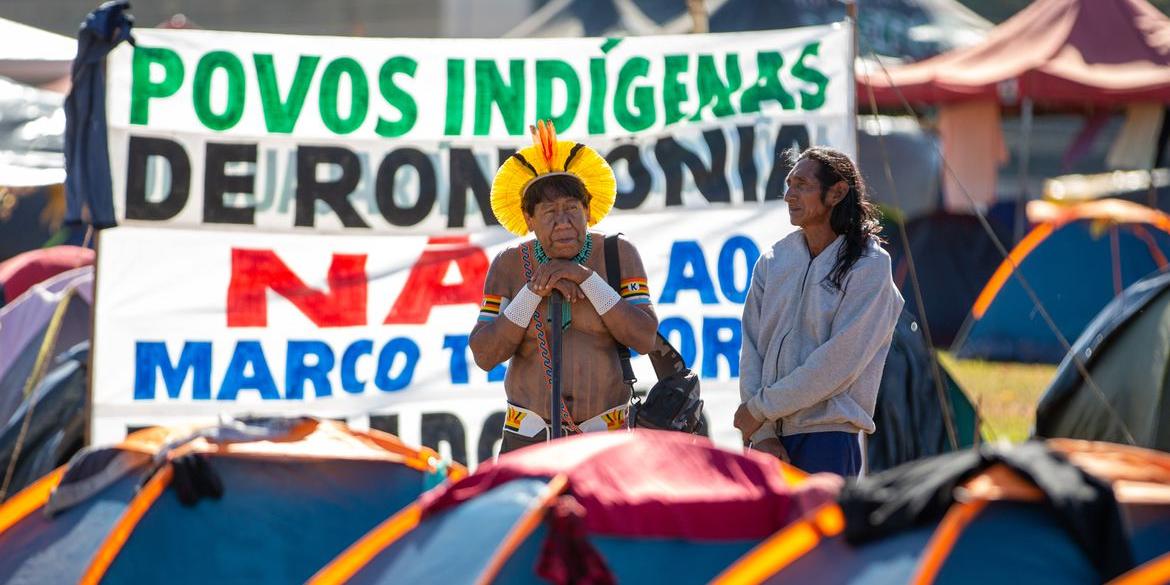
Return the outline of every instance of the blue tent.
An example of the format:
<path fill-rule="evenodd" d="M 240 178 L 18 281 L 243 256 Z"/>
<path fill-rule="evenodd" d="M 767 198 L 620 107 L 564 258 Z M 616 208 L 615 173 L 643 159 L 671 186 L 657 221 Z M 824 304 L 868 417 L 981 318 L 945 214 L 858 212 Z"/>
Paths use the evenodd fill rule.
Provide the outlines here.
<path fill-rule="evenodd" d="M 220 426 L 196 431 L 155 428 L 137 432 L 118 446 L 81 451 L 71 462 L 11 498 L 0 509 L 0 583 L 148 582 L 191 583 L 233 582 L 264 583 L 302 582 L 386 516 L 406 506 L 444 474 L 434 467 L 435 452 L 408 448 L 388 434 L 353 432 L 338 423 L 308 419 L 278 419 Z"/>
<path fill-rule="evenodd" d="M 1170 255 L 1170 216 L 1146 207 L 1118 200 L 1100 200 L 1050 212 L 1016 247 L 987 283 L 977 299 L 952 348 L 958 357 L 1008 361 L 1058 363 L 1067 352 L 1014 273 L 1017 269 L 1033 290 L 1063 336 L 1071 345 L 1100 310 L 1128 286 L 1153 273 L 1167 268 Z"/>
<path fill-rule="evenodd" d="M 790 584 L 889 585 L 911 583 L 1017 583 L 1086 585 L 1098 583 L 1165 583 L 1170 557 L 1170 501 L 1164 489 L 1170 485 L 1170 457 L 1163 453 L 1119 445 L 1070 440 L 1054 440 L 947 454 L 863 478 L 845 488 L 837 505 L 828 506 L 777 533 L 712 580 L 713 584 Z M 971 462 L 997 453 L 997 462 L 969 472 Z M 1109 581 L 1109 572 L 1123 571 L 1117 581 Z M 1023 471 L 1002 462 L 1028 465 Z M 939 476 L 949 476 L 955 483 L 937 481 Z M 909 495 L 925 485 L 924 493 Z"/>
<path fill-rule="evenodd" d="M 809 476 L 760 452 L 731 453 L 717 448 L 707 440 L 678 432 L 639 430 L 626 433 L 590 433 L 532 446 L 503 456 L 496 463 L 481 465 L 475 474 L 432 494 L 379 525 L 315 576 L 311 585 L 384 583 L 704 583 L 777 530 L 831 500 L 840 478 Z"/>

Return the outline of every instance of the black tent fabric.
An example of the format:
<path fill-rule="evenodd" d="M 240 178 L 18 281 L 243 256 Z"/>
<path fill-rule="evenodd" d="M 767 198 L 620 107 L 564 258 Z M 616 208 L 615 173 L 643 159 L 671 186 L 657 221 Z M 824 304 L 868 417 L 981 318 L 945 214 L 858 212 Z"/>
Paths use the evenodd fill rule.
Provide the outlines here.
<path fill-rule="evenodd" d="M 1126 429 L 1139 446 L 1170 451 L 1170 337 L 1170 273 L 1160 273 L 1133 284 L 1107 305 L 1087 327 L 1059 366 L 1053 381 L 1038 402 L 1035 434 L 1042 437 L 1063 437 L 1127 443 Z M 1082 377 L 1073 356 L 1081 359 L 1099 393 Z M 1109 408 L 1101 403 L 1107 399 Z"/>
<path fill-rule="evenodd" d="M 907 222 L 906 230 L 921 289 L 925 312 L 918 306 L 906 257 L 896 226 L 886 225 L 882 233 L 888 241 L 886 248 L 891 256 L 894 280 L 906 301 L 905 309 L 929 325 L 932 343 L 937 347 L 949 347 L 966 319 L 974 302 L 1003 259 L 976 216 L 939 211 Z M 987 218 L 1002 242 L 1011 242 L 1010 228 L 991 217 Z"/>
<path fill-rule="evenodd" d="M 946 399 L 940 397 L 929 350 L 918 324 L 911 314 L 903 311 L 896 328 L 881 380 L 875 414 L 876 432 L 869 436 L 867 448 L 868 465 L 871 472 L 878 472 L 914 460 L 968 447 L 975 443 L 977 418 L 972 404 L 943 366 L 938 364 Z M 944 413 L 948 413 L 954 424 L 957 446 L 952 443 L 945 425 Z"/>
<path fill-rule="evenodd" d="M 40 248 L 55 242 L 54 236 L 57 232 L 50 225 L 43 221 L 47 210 L 52 204 L 54 187 L 41 187 L 28 190 L 19 195 L 12 195 L 12 206 L 8 213 L 0 213 L 0 262 L 27 251 Z M 60 234 L 68 240 L 72 240 L 73 231 Z"/>
<path fill-rule="evenodd" d="M 1046 511 L 1054 516 L 1100 573 L 1095 578 L 1113 579 L 1134 567 L 1135 561 L 1125 527 L 1125 515 L 1119 506 L 1110 484 L 1069 462 L 1065 455 L 1052 449 L 1044 442 L 1033 441 L 1007 448 L 985 445 L 980 448 L 899 467 L 898 469 L 848 482 L 840 497 L 840 503 L 845 519 L 845 537 L 851 544 L 859 545 L 940 521 L 948 514 L 956 500 L 956 493 L 965 482 L 994 465 L 1002 465 L 1043 493 Z"/>

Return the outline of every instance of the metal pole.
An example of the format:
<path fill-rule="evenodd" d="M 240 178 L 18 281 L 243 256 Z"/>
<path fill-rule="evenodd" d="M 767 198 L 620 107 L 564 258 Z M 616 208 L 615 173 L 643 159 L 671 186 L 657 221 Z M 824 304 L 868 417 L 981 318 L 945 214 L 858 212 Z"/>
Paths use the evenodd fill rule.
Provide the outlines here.
<path fill-rule="evenodd" d="M 1021 132 L 1021 141 L 1019 151 L 1019 174 L 1020 190 L 1013 231 L 1014 243 L 1018 244 L 1023 239 L 1026 228 L 1026 205 L 1030 198 L 1029 182 L 1029 165 L 1030 147 L 1033 119 L 1033 103 L 1030 97 L 1022 99 L 1020 112 Z"/>
<path fill-rule="evenodd" d="M 1147 177 L 1149 181 L 1149 186 L 1147 196 L 1147 205 L 1152 208 L 1158 209 L 1158 192 L 1153 171 L 1162 165 L 1162 161 L 1166 152 L 1168 139 L 1170 139 L 1170 107 L 1166 107 L 1164 111 L 1163 117 L 1158 137 L 1157 145 L 1154 158 L 1148 168 Z"/>
<path fill-rule="evenodd" d="M 708 14 L 705 6 L 703 0 L 686 0 L 686 5 L 693 22 L 692 33 L 699 34 L 704 34 L 709 32 L 709 23 Z"/>
<path fill-rule="evenodd" d="M 554 290 L 550 296 L 549 305 L 550 337 L 552 368 L 552 390 L 550 400 L 550 411 L 552 420 L 550 437 L 554 440 L 560 438 L 563 432 L 561 410 L 562 399 L 561 388 L 561 373 L 563 332 L 562 325 L 563 297 L 559 291 Z"/>
<path fill-rule="evenodd" d="M 858 119 L 856 71 L 856 67 L 860 53 L 858 17 L 858 3 L 854 0 L 845 0 L 846 19 L 852 32 L 851 37 L 851 46 L 852 52 L 848 60 L 850 71 L 849 79 L 851 80 L 847 94 L 849 121 L 849 136 L 853 137 L 855 144 L 855 159 L 860 161 L 861 153 L 860 141 L 856 139 L 858 134 L 857 123 Z M 876 117 L 879 113 L 875 105 L 872 114 Z M 867 67 L 866 84 L 870 83 Z"/>

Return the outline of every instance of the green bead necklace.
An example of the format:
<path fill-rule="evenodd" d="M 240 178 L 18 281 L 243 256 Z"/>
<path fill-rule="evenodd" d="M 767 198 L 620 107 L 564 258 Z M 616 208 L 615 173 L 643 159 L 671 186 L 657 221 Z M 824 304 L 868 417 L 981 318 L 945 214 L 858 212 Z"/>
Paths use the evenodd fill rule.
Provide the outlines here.
<path fill-rule="evenodd" d="M 571 259 L 575 262 L 582 265 L 587 261 L 591 254 L 593 244 L 591 237 L 587 232 L 585 241 L 580 251 Z M 535 252 L 535 256 L 539 264 L 543 265 L 551 261 L 549 257 L 538 240 L 534 245 Z M 571 323 L 571 308 L 568 302 L 562 305 L 562 329 L 568 329 Z"/>
<path fill-rule="evenodd" d="M 587 261 L 591 254 L 592 246 L 592 238 L 586 233 L 586 239 L 580 251 L 572 259 L 575 263 L 583 264 Z M 547 264 L 551 260 L 539 241 L 535 242 L 535 255 L 539 264 Z"/>

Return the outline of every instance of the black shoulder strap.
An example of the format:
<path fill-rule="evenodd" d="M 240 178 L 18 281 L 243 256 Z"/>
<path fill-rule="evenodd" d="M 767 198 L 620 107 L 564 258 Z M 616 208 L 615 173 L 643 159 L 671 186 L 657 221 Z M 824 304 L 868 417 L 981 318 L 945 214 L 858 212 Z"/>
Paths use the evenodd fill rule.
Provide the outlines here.
<path fill-rule="evenodd" d="M 605 259 L 608 283 L 617 291 L 620 286 L 620 260 L 618 248 L 618 237 L 621 233 L 606 236 L 604 240 Z"/>
<path fill-rule="evenodd" d="M 620 294 L 621 290 L 621 273 L 618 240 L 620 233 L 607 236 L 604 241 L 604 250 L 608 284 Z M 617 351 L 621 362 L 623 381 L 631 386 L 637 381 L 630 362 L 631 356 L 630 350 L 625 346 L 617 344 Z"/>

